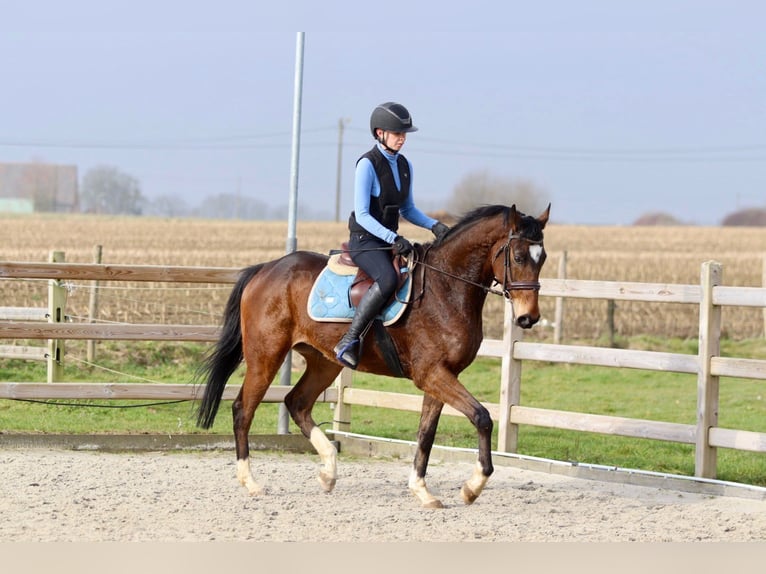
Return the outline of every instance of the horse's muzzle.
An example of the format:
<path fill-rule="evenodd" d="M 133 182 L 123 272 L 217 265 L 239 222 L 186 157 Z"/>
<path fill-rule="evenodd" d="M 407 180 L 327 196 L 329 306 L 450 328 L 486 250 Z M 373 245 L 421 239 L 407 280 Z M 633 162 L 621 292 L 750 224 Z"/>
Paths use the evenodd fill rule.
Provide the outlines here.
<path fill-rule="evenodd" d="M 540 316 L 534 316 L 530 314 L 525 314 L 520 316 L 515 320 L 518 326 L 524 329 L 528 329 L 538 322 Z"/>

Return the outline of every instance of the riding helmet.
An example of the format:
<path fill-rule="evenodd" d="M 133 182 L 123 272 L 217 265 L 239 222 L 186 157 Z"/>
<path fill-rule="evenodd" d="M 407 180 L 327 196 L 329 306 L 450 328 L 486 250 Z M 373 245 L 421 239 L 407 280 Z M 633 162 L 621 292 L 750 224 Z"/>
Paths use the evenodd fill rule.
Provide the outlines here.
<path fill-rule="evenodd" d="M 419 129 L 412 124 L 411 115 L 403 105 L 393 102 L 386 102 L 376 107 L 371 114 L 370 123 L 371 134 L 376 138 L 375 129 L 379 128 L 386 131 L 397 132 L 413 132 Z"/>

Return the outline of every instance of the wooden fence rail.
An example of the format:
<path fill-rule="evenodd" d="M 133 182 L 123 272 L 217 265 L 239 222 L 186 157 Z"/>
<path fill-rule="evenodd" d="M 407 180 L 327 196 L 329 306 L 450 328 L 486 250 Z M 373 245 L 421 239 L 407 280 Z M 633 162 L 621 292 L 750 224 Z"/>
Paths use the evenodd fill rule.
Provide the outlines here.
<path fill-rule="evenodd" d="M 498 426 L 498 451 L 516 451 L 519 425 L 530 425 L 675 442 L 695 445 L 695 476 L 714 478 L 716 473 L 716 449 L 722 447 L 766 453 L 766 433 L 717 427 L 719 377 L 733 377 L 766 380 L 766 360 L 720 357 L 721 307 L 730 305 L 766 308 L 766 288 L 730 287 L 721 285 L 722 266 L 712 261 L 702 265 L 699 285 L 658 284 L 557 279 L 543 279 L 540 294 L 562 302 L 568 298 L 582 298 L 695 304 L 699 307 L 699 351 L 697 355 L 570 345 L 524 342 L 522 330 L 514 326 L 511 305 L 506 305 L 503 340 L 484 340 L 478 355 L 501 358 L 500 403 L 486 405 Z M 695 424 L 683 424 L 535 408 L 520 405 L 523 361 L 545 361 L 696 374 L 697 380 L 697 420 Z M 30 278 L 68 280 L 139 281 L 205 283 L 234 283 L 239 269 L 115 265 L 0 262 L 0 278 Z M 43 339 L 215 341 L 219 328 L 211 326 L 137 324 L 112 324 L 0 322 L 0 339 Z M 89 383 L 34 383 L 0 382 L 0 398 L 195 399 L 200 389 L 194 385 Z M 351 371 L 344 371 L 332 389 L 328 389 L 319 400 L 334 403 L 334 430 L 350 431 L 352 405 L 361 405 L 419 411 L 422 396 L 354 389 Z M 264 400 L 268 402 L 281 402 L 289 388 L 276 385 L 270 388 Z M 234 398 L 239 385 L 228 385 L 224 399 Z M 460 415 L 455 411 L 445 407 L 445 415 Z"/>

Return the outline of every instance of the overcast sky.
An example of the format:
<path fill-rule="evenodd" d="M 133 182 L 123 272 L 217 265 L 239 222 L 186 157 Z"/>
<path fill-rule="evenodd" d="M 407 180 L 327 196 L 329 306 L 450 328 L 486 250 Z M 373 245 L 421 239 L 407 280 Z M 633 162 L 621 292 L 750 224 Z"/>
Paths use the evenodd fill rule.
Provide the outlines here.
<path fill-rule="evenodd" d="M 179 195 L 193 206 L 205 196 L 229 191 L 280 205 L 288 201 L 297 30 L 306 30 L 305 42 L 298 202 L 332 218 L 335 210 L 338 122 L 345 117 L 342 188 L 343 218 L 350 212 L 354 161 L 372 145 L 368 124 L 370 111 L 381 102 L 394 99 L 409 107 L 419 132 L 410 135 L 403 151 L 414 163 L 415 201 L 426 210 L 444 207 L 456 184 L 468 174 L 484 170 L 496 177 L 528 180 L 546 190 L 553 203 L 553 223 L 629 224 L 646 212 L 664 211 L 685 222 L 713 225 L 735 209 L 766 205 L 766 1 L 686 1 L 466 2 L 449 9 L 444 2 L 146 1 L 0 1 L 0 161 L 43 161 L 78 165 L 80 176 L 98 165 L 114 166 L 139 180 L 145 196 Z"/>

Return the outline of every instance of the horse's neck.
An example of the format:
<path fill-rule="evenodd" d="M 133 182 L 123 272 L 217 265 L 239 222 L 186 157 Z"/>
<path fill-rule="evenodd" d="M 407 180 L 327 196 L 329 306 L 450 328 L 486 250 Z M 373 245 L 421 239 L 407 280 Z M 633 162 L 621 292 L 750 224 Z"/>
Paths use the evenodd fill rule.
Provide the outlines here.
<path fill-rule="evenodd" d="M 431 257 L 426 256 L 426 260 L 430 265 L 443 272 L 437 272 L 431 279 L 441 286 L 440 290 L 449 294 L 448 301 L 461 309 L 476 308 L 480 311 L 483 306 L 487 293 L 485 289 L 492 283 L 491 265 L 489 265 L 491 244 L 482 244 L 477 241 L 468 247 L 460 242 L 449 242 L 433 248 Z"/>
<path fill-rule="evenodd" d="M 440 246 L 434 255 L 444 269 L 469 281 L 487 286 L 492 282 L 491 260 L 492 256 L 490 252 L 492 246 L 495 242 L 491 238 L 477 230 L 472 230 L 472 237 L 466 238 L 459 237 Z"/>

